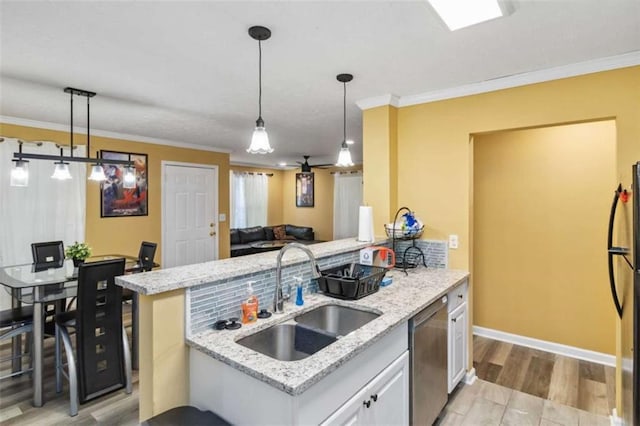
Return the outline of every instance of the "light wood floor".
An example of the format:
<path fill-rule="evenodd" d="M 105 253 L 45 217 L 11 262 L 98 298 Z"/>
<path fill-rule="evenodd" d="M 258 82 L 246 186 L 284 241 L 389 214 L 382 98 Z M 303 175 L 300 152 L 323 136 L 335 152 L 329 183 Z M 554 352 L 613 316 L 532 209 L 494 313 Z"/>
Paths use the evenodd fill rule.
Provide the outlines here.
<path fill-rule="evenodd" d="M 563 405 L 580 409 L 599 415 L 609 416 L 615 406 L 615 368 L 502 342 L 481 337 L 474 335 L 474 365 L 477 377 L 483 380 L 503 386 L 507 388 L 552 401 Z"/>
<path fill-rule="evenodd" d="M 55 389 L 54 364 L 54 338 L 46 338 L 44 349 L 44 393 L 45 405 L 39 409 L 32 406 L 32 380 L 27 374 L 20 377 L 8 378 L 0 381 L 0 425 L 96 425 L 138 425 L 138 372 L 133 370 L 133 392 L 129 395 L 125 394 L 124 390 L 117 391 L 80 406 L 78 415 L 74 417 L 69 417 L 69 395 L 66 380 L 61 394 L 56 394 Z M 10 341 L 0 344 L 0 358 L 10 357 L 11 347 Z M 125 324 L 129 337 L 131 336 L 130 323 L 130 306 L 125 306 Z M 10 366 L 8 362 L 4 362 L 1 367 L 3 375 Z"/>

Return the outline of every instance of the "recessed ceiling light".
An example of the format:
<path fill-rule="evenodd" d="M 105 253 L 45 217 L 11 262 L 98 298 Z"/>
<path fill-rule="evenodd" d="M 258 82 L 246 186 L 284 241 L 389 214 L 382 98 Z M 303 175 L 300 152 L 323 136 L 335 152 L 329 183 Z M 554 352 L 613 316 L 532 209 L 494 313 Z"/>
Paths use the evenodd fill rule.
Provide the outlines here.
<path fill-rule="evenodd" d="M 354 145 L 352 144 L 356 143 L 352 140 L 346 140 L 346 144 L 350 145 Z"/>
<path fill-rule="evenodd" d="M 500 7 L 497 0 L 428 0 L 428 1 L 448 27 L 452 31 L 503 16 L 503 12 Z"/>

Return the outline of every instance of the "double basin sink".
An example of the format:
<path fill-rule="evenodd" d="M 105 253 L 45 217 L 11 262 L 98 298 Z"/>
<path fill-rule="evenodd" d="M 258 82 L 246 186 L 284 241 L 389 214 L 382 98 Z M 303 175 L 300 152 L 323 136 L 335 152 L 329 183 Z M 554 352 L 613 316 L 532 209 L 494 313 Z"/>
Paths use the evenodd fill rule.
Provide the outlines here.
<path fill-rule="evenodd" d="M 294 317 L 292 322 L 281 323 L 238 340 L 237 343 L 248 348 L 278 360 L 285 361 L 294 361 L 303 359 L 315 353 L 334 342 L 339 338 L 361 327 L 379 316 L 379 314 L 336 304 L 332 304 L 319 307 Z"/>

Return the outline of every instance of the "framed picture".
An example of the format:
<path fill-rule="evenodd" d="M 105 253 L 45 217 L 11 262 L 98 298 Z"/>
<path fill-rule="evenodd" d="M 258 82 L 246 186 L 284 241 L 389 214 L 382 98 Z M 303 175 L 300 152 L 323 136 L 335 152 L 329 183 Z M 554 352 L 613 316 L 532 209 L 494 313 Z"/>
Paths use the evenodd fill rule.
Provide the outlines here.
<path fill-rule="evenodd" d="M 101 156 L 105 159 L 111 159 L 126 160 L 130 158 L 134 164 L 136 179 L 135 188 L 123 188 L 124 166 L 107 164 L 103 165 L 106 177 L 106 180 L 101 183 L 101 217 L 148 216 L 148 181 L 147 158 L 147 154 L 130 153 L 101 150 Z"/>
<path fill-rule="evenodd" d="M 314 207 L 314 172 L 304 172 L 302 173 L 296 173 L 296 207 Z"/>

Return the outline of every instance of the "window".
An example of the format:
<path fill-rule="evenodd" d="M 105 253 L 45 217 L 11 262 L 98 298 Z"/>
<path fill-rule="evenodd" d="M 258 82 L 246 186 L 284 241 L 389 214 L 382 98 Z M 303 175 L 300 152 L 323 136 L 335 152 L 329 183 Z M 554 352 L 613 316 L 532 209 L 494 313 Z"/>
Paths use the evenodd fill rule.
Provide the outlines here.
<path fill-rule="evenodd" d="M 254 226 L 267 226 L 268 195 L 268 175 L 260 173 L 253 173 L 235 172 L 231 171 L 231 228 L 244 228 Z"/>

